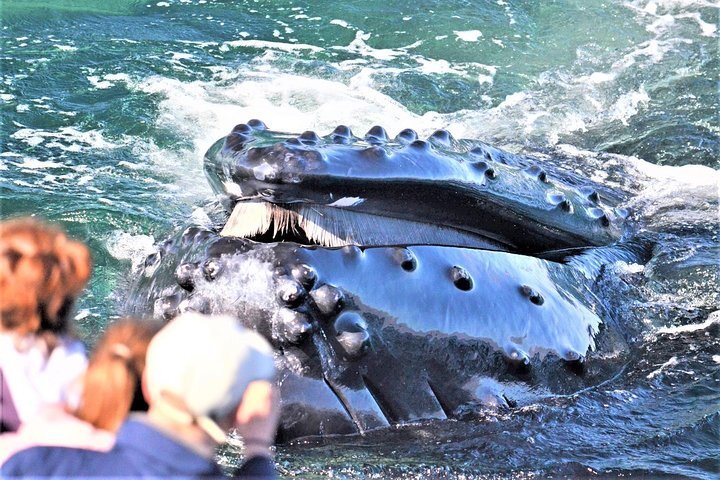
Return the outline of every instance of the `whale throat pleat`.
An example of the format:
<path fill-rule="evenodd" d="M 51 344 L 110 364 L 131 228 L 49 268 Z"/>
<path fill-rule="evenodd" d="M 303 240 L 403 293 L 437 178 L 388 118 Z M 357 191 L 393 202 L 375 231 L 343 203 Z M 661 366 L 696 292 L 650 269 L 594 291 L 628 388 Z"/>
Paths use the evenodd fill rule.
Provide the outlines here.
<path fill-rule="evenodd" d="M 266 202 L 237 202 L 220 235 L 248 238 L 256 238 L 261 237 L 270 241 L 297 241 L 302 238 L 301 243 L 331 247 L 339 247 L 353 245 L 364 247 L 398 245 L 432 245 L 453 246 L 494 250 L 506 250 L 501 244 L 485 237 L 458 229 L 354 211 L 347 209 L 318 205 L 278 205 Z"/>

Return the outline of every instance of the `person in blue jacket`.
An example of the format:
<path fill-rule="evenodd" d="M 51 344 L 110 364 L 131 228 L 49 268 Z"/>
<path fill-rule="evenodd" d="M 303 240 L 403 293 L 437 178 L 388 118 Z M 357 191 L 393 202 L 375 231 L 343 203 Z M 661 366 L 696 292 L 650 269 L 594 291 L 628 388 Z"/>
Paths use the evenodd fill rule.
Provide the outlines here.
<path fill-rule="evenodd" d="M 0 477 L 123 477 L 222 477 L 223 473 L 214 460 L 216 447 L 225 440 L 226 432 L 234 427 L 243 439 L 245 447 L 245 461 L 233 475 L 241 478 L 276 478 L 271 449 L 276 433 L 279 417 L 279 404 L 274 380 L 275 370 L 271 347 L 261 336 L 241 326 L 238 320 L 229 316 L 208 316 L 195 313 L 185 313 L 170 322 L 153 338 L 148 348 L 142 387 L 149 405 L 147 413 L 131 415 L 119 429 L 115 446 L 108 453 L 65 447 L 35 447 L 18 452 L 7 460 L 0 468 Z"/>

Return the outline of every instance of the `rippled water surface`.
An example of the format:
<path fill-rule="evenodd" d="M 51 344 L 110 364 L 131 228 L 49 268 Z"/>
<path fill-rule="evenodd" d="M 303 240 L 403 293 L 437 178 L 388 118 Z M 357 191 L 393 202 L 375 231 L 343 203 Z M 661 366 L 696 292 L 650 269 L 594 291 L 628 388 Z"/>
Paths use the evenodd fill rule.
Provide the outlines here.
<path fill-rule="evenodd" d="M 632 339 L 633 350 L 621 372 L 603 385 L 569 396 L 551 396 L 509 409 L 487 409 L 464 420 L 411 425 L 350 437 L 303 442 L 278 450 L 279 467 L 287 476 L 351 478 L 449 478 L 620 475 L 714 477 L 720 469 L 720 353 L 718 305 L 718 164 L 720 140 L 717 80 L 720 75 L 716 3 L 699 0 L 512 1 L 335 2 L 174 0 L 156 2 L 69 0 L 6 0 L 2 2 L 0 202 L 2 218 L 33 213 L 59 222 L 92 246 L 96 267 L 90 290 L 77 309 L 78 332 L 91 343 L 107 323 L 117 317 L 135 266 L 174 226 L 205 220 L 201 206 L 212 200 L 200 161 L 205 150 L 235 125 L 255 116 L 275 130 L 328 132 L 343 123 L 359 133 L 378 123 L 393 135 L 405 127 L 427 134 L 445 127 L 457 137 L 479 139 L 513 151 L 539 150 L 563 152 L 579 163 L 568 166 L 610 185 L 641 192 L 632 202 L 642 229 L 662 235 L 661 247 L 647 266 L 618 265 L 596 285 L 623 332 Z M 589 152 L 618 154 L 615 169 Z M 238 461 L 237 451 L 230 447 L 221 458 L 228 464 Z"/>

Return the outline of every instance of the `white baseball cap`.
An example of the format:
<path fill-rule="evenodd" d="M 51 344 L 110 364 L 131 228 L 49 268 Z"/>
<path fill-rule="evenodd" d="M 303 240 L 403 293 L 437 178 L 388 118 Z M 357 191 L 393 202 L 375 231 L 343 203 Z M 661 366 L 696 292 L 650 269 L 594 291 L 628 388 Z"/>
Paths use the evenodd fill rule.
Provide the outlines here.
<path fill-rule="evenodd" d="M 151 405 L 173 412 L 175 417 L 187 423 L 196 423 L 220 444 L 225 439 L 225 433 L 214 421 L 231 413 L 238 406 L 249 383 L 256 380 L 273 380 L 275 372 L 272 348 L 265 339 L 255 332 L 242 326 L 237 318 L 226 315 L 205 315 L 193 312 L 187 312 L 173 319 L 157 333 L 149 344 L 146 356 L 145 381 Z"/>

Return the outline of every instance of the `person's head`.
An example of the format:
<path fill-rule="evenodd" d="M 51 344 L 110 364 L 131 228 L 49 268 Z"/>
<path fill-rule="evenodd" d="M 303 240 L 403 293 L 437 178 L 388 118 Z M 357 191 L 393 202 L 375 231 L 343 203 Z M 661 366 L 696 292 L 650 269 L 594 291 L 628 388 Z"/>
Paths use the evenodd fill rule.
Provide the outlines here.
<path fill-rule="evenodd" d="M 151 411 L 158 412 L 182 426 L 195 426 L 201 429 L 217 443 L 222 443 L 227 429 L 231 426 L 248 384 L 257 380 L 273 380 L 275 370 L 272 349 L 266 340 L 257 333 L 243 327 L 235 317 L 221 315 L 211 316 L 188 312 L 172 320 L 153 338 L 148 348 L 143 386 Z"/>
<path fill-rule="evenodd" d="M 45 336 L 50 344 L 56 336 L 68 333 L 70 313 L 75 300 L 83 289 L 90 276 L 91 268 L 90 252 L 84 244 L 68 239 L 63 231 L 31 218 L 25 218 L 0 222 L 0 331 L 13 332 L 20 335 L 37 334 Z"/>
<path fill-rule="evenodd" d="M 93 351 L 83 382 L 83 392 L 75 416 L 101 429 L 116 431 L 130 411 L 146 411 L 148 406 L 142 393 L 141 380 L 145 365 L 145 359 L 148 346 L 151 340 L 161 327 L 160 322 L 129 319 L 124 319 L 111 324 Z"/>

